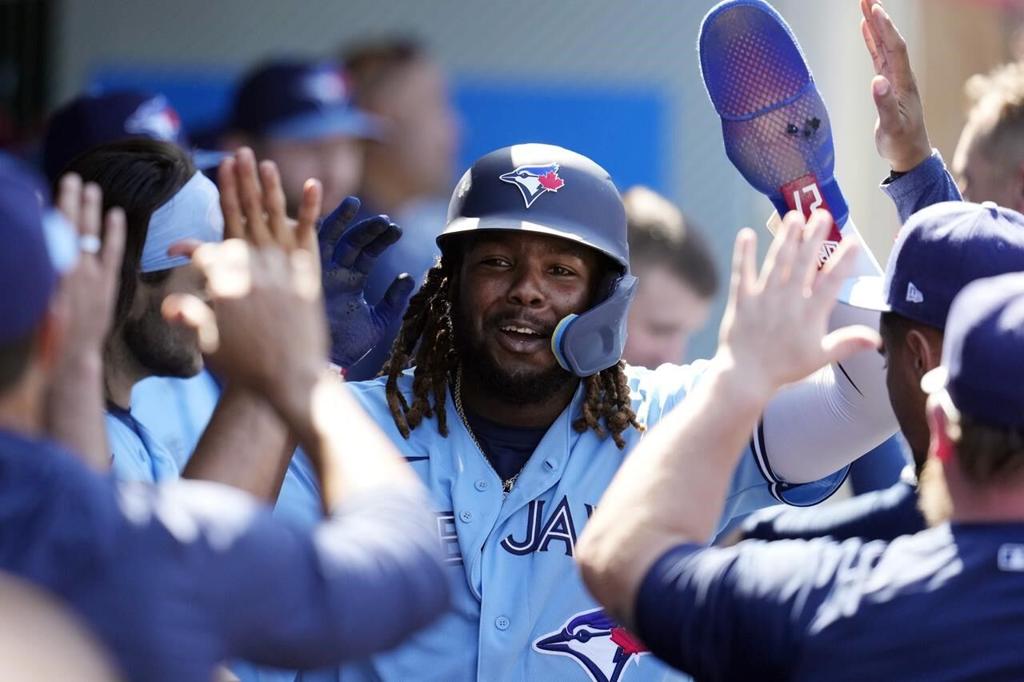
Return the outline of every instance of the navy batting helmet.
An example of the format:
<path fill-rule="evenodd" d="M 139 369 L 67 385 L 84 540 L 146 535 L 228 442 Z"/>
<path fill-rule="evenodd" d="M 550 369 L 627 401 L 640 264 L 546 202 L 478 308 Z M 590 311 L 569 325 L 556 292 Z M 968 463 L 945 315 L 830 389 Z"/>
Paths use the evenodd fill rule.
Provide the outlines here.
<path fill-rule="evenodd" d="M 636 278 L 630 274 L 625 211 L 620 196 L 607 171 L 588 158 L 561 147 L 541 144 L 524 144 L 498 149 L 478 159 L 457 184 L 448 209 L 447 226 L 436 242 L 443 251 L 453 235 L 482 230 L 523 231 L 550 235 L 570 240 L 592 248 L 607 256 L 618 266 L 603 287 L 601 300 L 586 312 L 567 316 L 560 321 L 552 335 L 552 350 L 561 367 L 579 376 L 590 376 L 619 362 L 625 344 L 627 310 L 635 292 Z"/>

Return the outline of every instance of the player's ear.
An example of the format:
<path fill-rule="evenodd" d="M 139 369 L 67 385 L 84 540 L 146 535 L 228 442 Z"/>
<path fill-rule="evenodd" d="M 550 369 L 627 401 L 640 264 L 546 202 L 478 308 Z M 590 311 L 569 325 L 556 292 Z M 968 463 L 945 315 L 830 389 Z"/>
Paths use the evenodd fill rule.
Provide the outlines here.
<path fill-rule="evenodd" d="M 908 352 L 908 357 L 913 371 L 919 378 L 932 369 L 938 366 L 941 360 L 941 338 L 937 344 L 923 331 L 915 328 L 908 331 L 904 339 Z"/>

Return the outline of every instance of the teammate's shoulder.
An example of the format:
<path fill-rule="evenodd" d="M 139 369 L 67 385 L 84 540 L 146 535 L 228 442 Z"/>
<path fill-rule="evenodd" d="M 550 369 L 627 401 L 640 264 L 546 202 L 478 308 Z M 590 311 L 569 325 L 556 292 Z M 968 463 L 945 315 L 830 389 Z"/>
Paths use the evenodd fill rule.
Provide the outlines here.
<path fill-rule="evenodd" d="M 385 402 L 388 377 L 384 376 L 379 376 L 375 378 L 358 381 L 349 381 L 345 384 L 360 401 L 366 403 Z M 413 370 L 408 368 L 397 377 L 397 385 L 400 392 L 410 396 L 412 391 Z"/>
<path fill-rule="evenodd" d="M 640 392 L 644 394 L 653 392 L 664 393 L 673 393 L 691 390 L 705 370 L 709 361 L 705 360 L 699 360 L 683 365 L 665 363 L 654 369 L 636 366 L 626 365 L 625 371 L 631 390 Z"/>

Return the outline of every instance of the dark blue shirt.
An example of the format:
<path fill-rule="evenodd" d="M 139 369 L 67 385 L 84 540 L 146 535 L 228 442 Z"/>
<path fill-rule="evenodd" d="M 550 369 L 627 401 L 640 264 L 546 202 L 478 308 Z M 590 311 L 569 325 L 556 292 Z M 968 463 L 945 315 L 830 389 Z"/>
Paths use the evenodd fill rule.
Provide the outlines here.
<path fill-rule="evenodd" d="M 549 427 L 537 428 L 522 428 L 506 426 L 477 415 L 467 410 L 466 415 L 470 428 L 483 450 L 484 454 L 502 481 L 507 480 L 518 474 L 534 452 L 547 431 Z"/>
<path fill-rule="evenodd" d="M 836 540 L 854 538 L 891 540 L 902 535 L 913 534 L 926 528 L 925 520 L 917 506 L 918 500 L 916 485 L 901 481 L 887 489 L 867 493 L 823 507 L 805 508 L 774 507 L 753 513 L 742 525 L 743 538 L 766 540 L 797 539 L 809 539 L 828 536 Z"/>
<path fill-rule="evenodd" d="M 748 541 L 731 548 L 708 548 L 688 543 L 669 550 L 656 562 L 641 585 L 635 605 L 636 633 L 657 656 L 701 680 L 992 680 L 1024 680 L 1024 523 L 944 525 L 889 542 L 850 540 L 840 543 L 829 540 L 765 542 Z"/>
<path fill-rule="evenodd" d="M 326 665 L 389 648 L 438 615 L 447 603 L 448 589 L 429 515 L 424 519 L 421 496 L 378 492 L 348 501 L 316 528 L 305 532 L 271 516 L 268 510 L 243 493 L 212 483 L 176 481 L 157 486 L 117 482 L 95 474 L 54 445 L 0 431 L 0 569 L 43 586 L 67 602 L 88 623 L 114 655 L 129 679 L 150 682 L 208 680 L 217 662 L 240 657 L 269 665 L 294 668 Z"/>

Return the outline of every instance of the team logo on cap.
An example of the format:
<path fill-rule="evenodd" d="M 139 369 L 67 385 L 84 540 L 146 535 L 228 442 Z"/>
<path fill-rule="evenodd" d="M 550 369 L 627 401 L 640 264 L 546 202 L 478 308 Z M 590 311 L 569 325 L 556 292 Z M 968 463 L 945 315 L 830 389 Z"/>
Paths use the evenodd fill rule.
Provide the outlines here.
<path fill-rule="evenodd" d="M 145 136 L 150 138 L 167 141 L 177 141 L 181 128 L 181 121 L 177 113 L 161 94 L 142 103 L 126 120 L 124 126 L 125 131 L 132 134 Z"/>
<path fill-rule="evenodd" d="M 554 163 L 543 165 L 528 165 L 520 166 L 514 170 L 498 177 L 502 181 L 516 186 L 520 191 L 528 209 L 543 194 L 550 192 L 557 192 L 565 185 L 565 181 L 558 175 L 559 164 Z"/>
<path fill-rule="evenodd" d="M 649 653 L 645 646 L 625 629 L 619 626 L 601 609 L 574 614 L 561 629 L 543 636 L 533 643 L 534 650 L 542 654 L 567 656 L 573 658 L 586 672 L 592 682 L 620 682 L 630 660 L 639 662 L 639 656 Z"/>
<path fill-rule="evenodd" d="M 301 84 L 302 93 L 308 98 L 324 104 L 343 100 L 347 97 L 348 89 L 345 78 L 342 73 L 335 69 L 327 68 L 318 71 L 304 78 Z"/>

